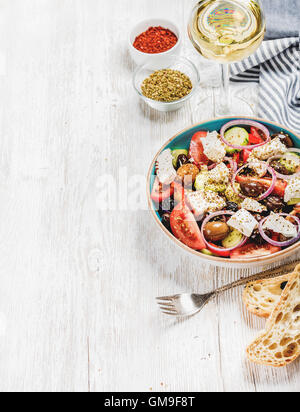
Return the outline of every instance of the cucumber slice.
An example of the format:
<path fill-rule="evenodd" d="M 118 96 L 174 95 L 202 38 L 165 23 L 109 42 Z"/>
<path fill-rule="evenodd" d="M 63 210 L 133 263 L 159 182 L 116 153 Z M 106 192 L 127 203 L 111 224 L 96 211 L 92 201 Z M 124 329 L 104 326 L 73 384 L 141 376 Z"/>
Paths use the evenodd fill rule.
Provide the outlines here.
<path fill-rule="evenodd" d="M 177 163 L 177 162 L 179 155 L 183 155 L 181 154 L 188 156 L 188 151 L 183 149 L 177 149 L 172 151 L 173 161 L 173 165 L 176 169 Z"/>
<path fill-rule="evenodd" d="M 227 249 L 233 248 L 233 247 L 237 246 L 241 242 L 243 238 L 243 234 L 237 230 L 235 228 L 234 230 L 230 232 L 230 233 L 222 242 L 222 246 Z"/>
<path fill-rule="evenodd" d="M 238 146 L 247 146 L 249 143 L 249 134 L 246 129 L 239 127 L 235 127 L 228 130 L 225 134 L 225 140 L 231 144 Z M 227 146 L 226 148 L 226 152 L 230 154 L 233 153 L 238 152 L 239 150 L 231 148 Z"/>
<path fill-rule="evenodd" d="M 201 249 L 201 253 L 202 253 L 208 256 L 214 256 L 212 252 L 207 249 L 203 249 L 202 251 Z"/>
<path fill-rule="evenodd" d="M 279 160 L 279 162 L 292 174 L 294 174 L 299 166 L 300 166 L 300 158 L 297 154 L 293 153 L 289 153 Z"/>
<path fill-rule="evenodd" d="M 205 190 L 205 187 L 208 181 L 208 177 L 209 175 L 208 171 L 204 171 L 200 173 L 196 178 L 195 184 L 194 184 L 196 191 L 201 191 Z"/>
<path fill-rule="evenodd" d="M 226 191 L 227 187 L 227 185 L 223 184 L 208 184 L 205 186 L 205 190 L 211 191 L 217 193 L 224 193 Z"/>
<path fill-rule="evenodd" d="M 229 202 L 237 203 L 238 205 L 243 203 L 244 199 L 243 199 L 237 195 L 234 191 L 232 186 L 230 185 L 228 185 L 227 190 L 226 188 L 225 195 L 226 197 Z M 235 183 L 235 187 L 238 192 L 240 192 L 240 185 L 237 183 Z"/>
<path fill-rule="evenodd" d="M 300 203 L 300 198 L 297 198 L 293 199 L 288 202 L 288 206 L 292 206 L 297 204 Z"/>

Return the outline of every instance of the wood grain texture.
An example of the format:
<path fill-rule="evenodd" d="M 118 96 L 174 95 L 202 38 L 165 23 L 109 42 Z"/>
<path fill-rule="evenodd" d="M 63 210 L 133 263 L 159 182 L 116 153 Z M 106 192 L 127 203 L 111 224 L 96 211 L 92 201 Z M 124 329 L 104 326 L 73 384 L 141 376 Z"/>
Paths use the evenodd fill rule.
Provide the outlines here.
<path fill-rule="evenodd" d="M 124 188 L 119 177 L 120 168 L 127 168 L 128 176 L 145 176 L 154 154 L 168 138 L 191 124 L 213 116 L 213 106 L 203 112 L 197 111 L 195 99 L 178 113 L 160 114 L 144 106 L 134 93 L 131 82 L 134 66 L 127 52 L 127 35 L 132 25 L 148 16 L 162 16 L 177 21 L 184 32 L 190 8 L 190 0 L 25 0 L 0 0 L 0 47 L 2 67 L 0 81 L 1 150 L 0 155 L 0 191 L 1 195 L 0 260 L 0 391 L 231 391 L 288 391 L 299 392 L 299 363 L 279 371 L 253 365 L 246 361 L 245 348 L 265 324 L 248 313 L 242 305 L 240 289 L 229 293 L 208 305 L 202 314 L 188 321 L 178 321 L 162 318 L 155 304 L 154 296 L 184 291 L 205 291 L 253 272 L 223 270 L 204 266 L 196 257 L 186 255 L 160 233 L 148 211 L 121 210 L 119 206 L 110 212 L 99 210 L 99 178 L 108 173 Z M 185 37 L 185 52 L 200 66 L 203 81 L 216 85 L 214 78 L 207 79 L 208 63 L 197 57 Z M 251 86 L 239 92 L 256 101 L 256 88 Z M 200 96 L 212 91 L 217 99 L 217 90 L 200 88 Z M 122 205 L 124 190 L 118 201 Z"/>

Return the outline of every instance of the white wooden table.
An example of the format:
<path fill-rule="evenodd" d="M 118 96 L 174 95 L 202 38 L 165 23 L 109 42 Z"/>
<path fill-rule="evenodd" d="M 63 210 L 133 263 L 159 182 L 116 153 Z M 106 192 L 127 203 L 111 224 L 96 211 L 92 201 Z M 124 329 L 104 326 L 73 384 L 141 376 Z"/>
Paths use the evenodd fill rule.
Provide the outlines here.
<path fill-rule="evenodd" d="M 154 296 L 181 291 L 204 291 L 251 273 L 216 269 L 203 266 L 198 259 L 181 251 L 161 234 L 147 210 L 135 210 L 132 205 L 126 206 L 126 192 L 122 178 L 128 173 L 129 197 L 133 197 L 134 187 L 140 185 L 144 194 L 143 181 L 153 156 L 168 138 L 193 123 L 211 117 L 212 113 L 196 113 L 193 103 L 178 113 L 166 115 L 151 111 L 138 101 L 131 84 L 133 66 L 126 48 L 128 30 L 139 20 L 152 16 L 170 17 L 185 29 L 191 1 L 184 0 L 0 0 L 0 125 L 0 189 L 1 193 L 0 260 L 0 391 L 299 391 L 299 363 L 279 371 L 249 364 L 245 358 L 245 348 L 265 323 L 248 314 L 242 303 L 239 289 L 209 304 L 202 314 L 188 321 L 174 321 L 161 316 L 155 304 Z M 103 175 L 111 175 L 112 185 L 117 187 L 118 203 L 113 211 L 104 211 L 100 195 Z M 197 62 L 197 57 L 186 39 L 186 53 Z M 244 92 L 255 98 L 256 90 L 252 88 Z"/>

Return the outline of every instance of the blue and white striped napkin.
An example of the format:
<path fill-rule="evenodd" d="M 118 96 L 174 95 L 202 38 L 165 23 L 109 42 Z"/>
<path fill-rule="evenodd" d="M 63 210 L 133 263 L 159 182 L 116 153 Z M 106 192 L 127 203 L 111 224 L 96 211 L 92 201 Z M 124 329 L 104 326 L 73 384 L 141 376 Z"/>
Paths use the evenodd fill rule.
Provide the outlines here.
<path fill-rule="evenodd" d="M 296 132 L 300 133 L 300 36 L 298 36 L 300 28 L 300 13 L 299 0 L 264 0 L 267 13 L 267 18 L 270 22 L 266 38 L 259 50 L 253 55 L 241 62 L 232 65 L 232 81 L 237 82 L 257 82 L 260 84 L 259 93 L 259 116 L 285 125 Z M 285 38 L 275 38 L 280 35 L 281 36 L 285 35 Z"/>

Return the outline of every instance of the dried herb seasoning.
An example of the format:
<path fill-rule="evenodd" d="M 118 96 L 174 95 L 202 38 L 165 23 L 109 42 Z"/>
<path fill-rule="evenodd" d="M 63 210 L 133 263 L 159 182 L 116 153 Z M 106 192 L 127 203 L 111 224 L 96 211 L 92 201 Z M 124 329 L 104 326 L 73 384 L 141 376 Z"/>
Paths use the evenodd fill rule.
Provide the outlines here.
<path fill-rule="evenodd" d="M 143 95 L 148 98 L 154 100 L 164 102 L 172 102 L 177 101 L 185 97 L 190 94 L 193 88 L 192 82 L 189 77 L 185 74 L 179 71 L 168 69 L 162 69 L 164 70 L 159 70 L 150 75 L 151 76 L 144 80 L 141 87 Z"/>

